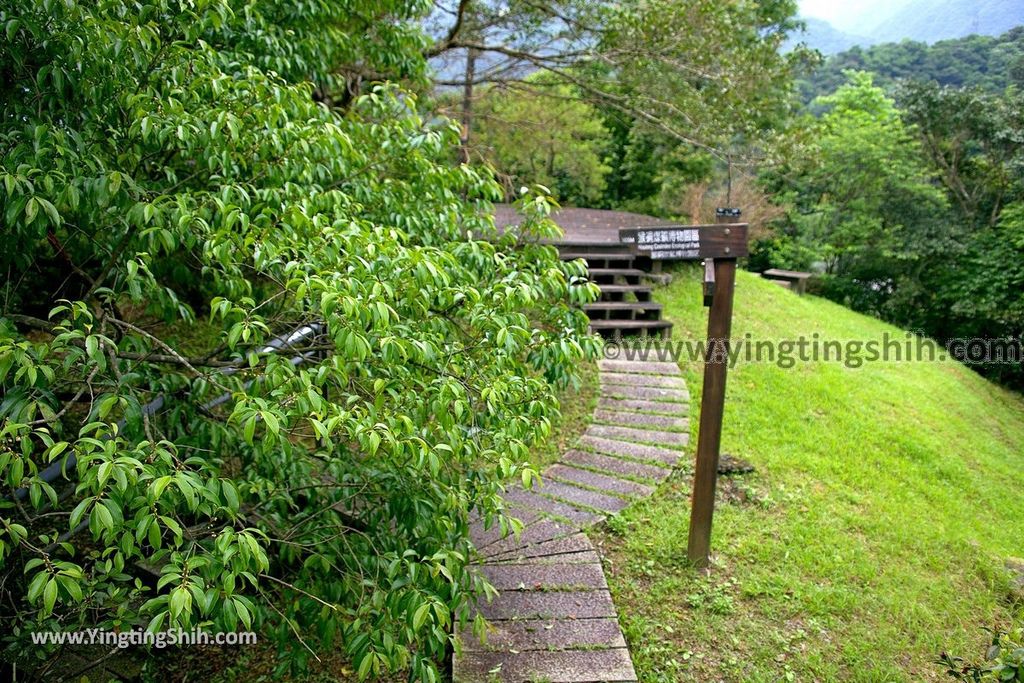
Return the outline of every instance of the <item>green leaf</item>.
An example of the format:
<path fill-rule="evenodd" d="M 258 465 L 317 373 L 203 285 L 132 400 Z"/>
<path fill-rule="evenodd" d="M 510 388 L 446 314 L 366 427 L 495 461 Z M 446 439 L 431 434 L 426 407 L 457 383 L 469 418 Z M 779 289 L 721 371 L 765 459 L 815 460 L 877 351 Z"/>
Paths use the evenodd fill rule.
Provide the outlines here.
<path fill-rule="evenodd" d="M 415 612 L 413 618 L 413 628 L 416 632 L 420 630 L 429 615 L 430 607 L 430 603 L 423 603 Z"/>
<path fill-rule="evenodd" d="M 186 611 L 190 609 L 192 599 L 188 590 L 184 587 L 177 587 L 171 593 L 169 603 L 169 610 L 172 618 L 177 619 Z"/>
<path fill-rule="evenodd" d="M 42 594 L 43 601 L 42 608 L 43 615 L 47 616 L 52 613 L 56 602 L 58 591 L 58 587 L 55 578 L 50 577 L 47 582 Z"/>
<path fill-rule="evenodd" d="M 279 432 L 280 426 L 278 419 L 272 412 L 264 411 L 260 413 L 270 433 L 277 436 Z"/>
<path fill-rule="evenodd" d="M 30 603 L 35 603 L 40 597 L 47 582 L 51 575 L 46 570 L 38 572 L 33 578 L 28 587 L 27 596 Z"/>
<path fill-rule="evenodd" d="M 97 480 L 99 485 L 102 487 L 110 477 L 111 471 L 114 465 L 113 461 L 106 461 L 101 463 L 98 469 Z"/>
<path fill-rule="evenodd" d="M 93 513 L 97 518 L 100 525 L 108 530 L 113 530 L 114 526 L 113 518 L 106 506 L 102 504 L 95 505 L 93 509 Z"/>
<path fill-rule="evenodd" d="M 108 395 L 99 401 L 97 411 L 97 417 L 104 420 L 116 404 L 117 406 L 119 399 L 117 395 Z"/>
<path fill-rule="evenodd" d="M 27 224 L 31 224 L 34 220 L 38 212 L 38 205 L 35 197 L 31 197 L 25 205 L 24 214 L 24 219 Z"/>
<path fill-rule="evenodd" d="M 234 598 L 233 601 L 236 612 L 238 617 L 247 628 L 251 628 L 252 624 L 252 615 L 242 602 L 238 598 Z"/>
<path fill-rule="evenodd" d="M 161 496 L 169 484 L 173 481 L 173 477 L 170 475 L 165 475 L 154 479 L 151 489 L 154 500 L 158 500 Z"/>
<path fill-rule="evenodd" d="M 59 213 L 54 205 L 49 201 L 41 197 L 37 197 L 36 200 L 43 209 L 53 225 L 57 226 L 61 224 L 61 219 Z"/>
<path fill-rule="evenodd" d="M 254 442 L 254 437 L 256 425 L 256 417 L 254 413 L 245 423 L 243 430 L 243 437 L 246 443 L 251 446 Z"/>
<path fill-rule="evenodd" d="M 239 508 L 239 500 L 238 495 L 233 483 L 226 479 L 221 482 L 222 492 L 229 508 L 233 511 L 237 512 Z"/>
<path fill-rule="evenodd" d="M 78 503 L 71 513 L 69 521 L 70 528 L 74 528 L 78 526 L 93 500 L 92 498 L 85 498 Z"/>
<path fill-rule="evenodd" d="M 364 680 L 369 676 L 374 660 L 374 655 L 372 651 L 368 651 L 363 656 L 358 666 L 357 673 L 359 680 Z"/>
<path fill-rule="evenodd" d="M 72 598 L 77 602 L 83 601 L 83 593 L 80 584 L 73 578 L 65 576 L 59 576 L 58 580 Z"/>

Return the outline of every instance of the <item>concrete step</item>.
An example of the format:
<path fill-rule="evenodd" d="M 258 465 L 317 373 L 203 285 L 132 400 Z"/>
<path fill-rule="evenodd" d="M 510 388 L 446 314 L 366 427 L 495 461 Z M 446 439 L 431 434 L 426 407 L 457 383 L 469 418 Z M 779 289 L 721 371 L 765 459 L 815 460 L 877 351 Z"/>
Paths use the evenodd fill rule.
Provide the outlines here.
<path fill-rule="evenodd" d="M 610 474 L 621 475 L 638 478 L 657 483 L 668 477 L 671 473 L 671 469 L 664 467 L 647 463 L 642 463 L 593 452 L 578 450 L 571 450 L 566 453 L 561 462 L 565 464 L 586 467 Z"/>
<path fill-rule="evenodd" d="M 589 619 L 533 619 L 494 621 L 489 624 L 486 642 L 482 643 L 474 636 L 470 626 L 460 630 L 460 638 L 465 652 L 474 652 L 576 651 L 599 650 L 626 646 L 625 642 L 616 620 L 611 618 Z M 514 567 L 518 565 L 494 565 L 497 567 Z M 536 567 L 545 565 L 519 565 Z"/>
<path fill-rule="evenodd" d="M 651 349 L 646 355 L 648 359 L 607 359 L 598 361 L 599 370 L 603 373 L 610 372 L 622 374 L 648 374 L 668 376 L 681 376 L 682 372 L 678 365 L 673 361 L 667 358 L 660 358 L 658 349 Z"/>
<path fill-rule="evenodd" d="M 602 301 L 584 305 L 584 310 L 592 320 L 604 319 L 613 320 L 656 320 L 660 319 L 663 308 L 661 304 L 646 302 Z"/>
<path fill-rule="evenodd" d="M 605 261 L 611 260 L 618 261 L 633 261 L 637 255 L 629 251 L 620 250 L 603 252 L 597 251 L 598 252 L 572 250 L 560 251 L 560 256 L 562 260 L 573 260 L 581 258 L 586 260 Z M 602 268 L 616 268 L 616 266 L 596 266 Z"/>
<path fill-rule="evenodd" d="M 635 268 L 594 268 L 589 271 L 592 277 L 630 276 L 641 277 L 647 274 L 646 271 Z"/>
<path fill-rule="evenodd" d="M 563 683 L 629 683 L 637 680 L 627 648 L 601 649 L 549 651 L 523 651 L 515 653 L 504 653 L 467 652 L 465 656 L 457 659 L 453 672 L 453 683 L 486 683 L 493 681 Z"/>
<path fill-rule="evenodd" d="M 574 467 L 564 463 L 559 463 L 545 470 L 545 476 L 562 481 L 568 484 L 587 487 L 601 492 L 630 497 L 647 496 L 653 493 L 653 488 L 633 481 Z"/>
<path fill-rule="evenodd" d="M 684 379 L 678 376 L 645 375 L 636 373 L 602 372 L 600 376 L 601 384 L 620 384 L 634 386 L 660 387 L 686 390 L 687 386 Z"/>
<path fill-rule="evenodd" d="M 582 564 L 576 563 L 552 564 L 524 563 L 516 564 L 477 565 L 474 569 L 486 578 L 499 591 L 531 590 L 554 591 L 580 591 L 600 589 L 607 589 L 607 583 L 600 563 Z"/>
<path fill-rule="evenodd" d="M 639 285 L 642 279 L 647 273 L 643 270 L 636 268 L 589 268 L 589 276 L 591 280 L 600 284 L 614 284 L 617 282 Z"/>
<path fill-rule="evenodd" d="M 622 334 L 639 333 L 648 334 L 657 332 L 667 336 L 672 327 L 672 323 L 664 320 L 591 320 L 590 326 L 593 331 L 608 336 L 618 336 Z"/>
<path fill-rule="evenodd" d="M 635 299 L 635 302 L 650 302 L 652 297 L 653 287 L 645 285 L 620 285 L 612 284 L 610 285 L 599 285 L 601 292 L 601 300 L 605 302 L 629 302 Z"/>
<path fill-rule="evenodd" d="M 560 255 L 563 260 L 567 260 L 584 259 L 587 263 L 589 268 L 596 269 L 631 269 L 638 265 L 636 255 L 629 252 L 589 253 L 585 252 L 562 252 Z"/>
<path fill-rule="evenodd" d="M 621 384 L 608 384 L 600 381 L 600 396 L 619 399 L 637 399 L 651 401 L 659 401 L 689 404 L 690 395 L 687 389 L 641 386 Z"/>
<path fill-rule="evenodd" d="M 680 451 L 659 447 L 598 437 L 584 433 L 579 440 L 579 448 L 613 456 L 653 462 L 659 465 L 675 466 L 684 453 Z"/>
<path fill-rule="evenodd" d="M 613 241 L 605 240 L 571 240 L 569 241 L 552 241 L 548 243 L 555 245 L 561 251 L 597 253 L 605 252 L 620 252 L 627 251 L 630 249 L 618 240 Z"/>

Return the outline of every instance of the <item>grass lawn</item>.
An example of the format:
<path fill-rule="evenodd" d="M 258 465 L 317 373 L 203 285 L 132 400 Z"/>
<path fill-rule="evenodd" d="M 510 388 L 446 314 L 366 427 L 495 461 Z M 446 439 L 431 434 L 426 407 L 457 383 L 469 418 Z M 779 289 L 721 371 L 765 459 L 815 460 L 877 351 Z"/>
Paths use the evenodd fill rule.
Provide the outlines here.
<path fill-rule="evenodd" d="M 1024 555 L 1024 400 L 953 362 L 878 362 L 852 370 L 839 363 L 801 363 L 788 370 L 772 364 L 740 364 L 730 372 L 722 450 L 754 463 L 757 473 L 719 481 L 723 499 L 716 511 L 713 541 L 714 563 L 708 575 L 685 564 L 689 507 L 689 474 L 681 473 L 650 499 L 632 506 L 597 536 L 607 557 L 609 580 L 641 681 L 944 681 L 944 672 L 933 662 L 943 649 L 976 660 L 987 646 L 986 627 L 1005 626 L 1023 616 L 1009 604 L 1004 559 Z M 900 330 L 816 297 L 800 297 L 744 271 L 737 282 L 733 337 L 782 340 L 820 332 L 822 339 L 857 340 L 881 339 L 886 330 L 902 339 Z M 706 324 L 697 269 L 682 268 L 671 285 L 657 292 L 678 339 L 702 339 Z M 691 388 L 694 444 L 701 389 L 700 363 L 681 362 Z"/>

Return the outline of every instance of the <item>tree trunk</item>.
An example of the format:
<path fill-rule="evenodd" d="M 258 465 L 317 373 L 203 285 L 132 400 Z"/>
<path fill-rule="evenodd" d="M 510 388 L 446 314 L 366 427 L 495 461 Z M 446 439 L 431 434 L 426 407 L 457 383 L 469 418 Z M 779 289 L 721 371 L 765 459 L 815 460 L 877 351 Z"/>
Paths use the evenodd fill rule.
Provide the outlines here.
<path fill-rule="evenodd" d="M 473 92 L 475 76 L 475 62 L 477 58 L 477 49 L 468 47 L 466 61 L 465 80 L 461 112 L 461 125 L 462 129 L 460 143 L 461 161 L 468 164 L 470 160 L 470 143 L 472 119 Z"/>

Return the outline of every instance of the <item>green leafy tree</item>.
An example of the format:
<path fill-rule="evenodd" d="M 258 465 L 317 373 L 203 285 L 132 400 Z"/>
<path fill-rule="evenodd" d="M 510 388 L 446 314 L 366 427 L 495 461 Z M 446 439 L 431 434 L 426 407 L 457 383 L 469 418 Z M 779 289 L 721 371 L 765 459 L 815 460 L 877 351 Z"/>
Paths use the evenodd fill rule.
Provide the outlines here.
<path fill-rule="evenodd" d="M 762 137 L 780 114 L 788 111 L 792 69 L 807 56 L 799 51 L 784 55 L 778 49 L 796 26 L 796 3 L 791 0 L 724 2 L 679 2 L 675 0 L 600 2 L 577 0 L 495 2 L 491 0 L 440 0 L 428 23 L 434 42 L 427 51 L 436 69 L 435 81 L 440 85 L 462 87 L 467 94 L 481 84 L 498 84 L 521 89 L 532 73 L 543 69 L 551 82 L 569 85 L 592 104 L 612 110 L 661 131 L 678 142 L 709 148 L 730 142 L 734 136 Z M 558 100 L 562 95 L 556 87 L 550 92 L 549 100 Z M 465 126 L 473 125 L 473 115 L 463 116 Z"/>
<path fill-rule="evenodd" d="M 767 175 L 770 186 L 782 193 L 793 208 L 772 237 L 754 248 L 759 266 L 782 265 L 805 268 L 820 260 L 828 270 L 824 292 L 832 297 L 943 341 L 958 338 L 1019 339 L 1024 332 L 1024 312 L 1021 305 L 1022 226 L 1024 123 L 1021 95 L 1014 87 L 999 95 L 977 89 L 953 88 L 932 83 L 905 83 L 897 90 L 902 111 L 862 72 L 851 72 L 850 83 L 816 102 L 826 113 L 806 127 L 806 143 L 785 167 Z M 978 369 L 1017 386 L 1022 380 L 1019 366 L 995 362 Z"/>
<path fill-rule="evenodd" d="M 1 630 L 14 657 L 47 656 L 26 646 L 27 631 L 100 627 L 259 629 L 280 642 L 283 666 L 299 666 L 322 649 L 343 649 L 361 677 L 407 669 L 412 680 L 437 681 L 436 663 L 487 584 L 470 571 L 469 517 L 509 525 L 496 494 L 509 477 L 531 480 L 525 449 L 545 433 L 556 404 L 551 387 L 572 378 L 574 362 L 594 352 L 583 314 L 569 306 L 595 296 L 580 270 L 531 238 L 553 234 L 545 197 L 525 196 L 523 232 L 496 237 L 487 211 L 499 188 L 485 172 L 447 163 L 459 136 L 446 121 L 418 116 L 415 98 L 391 85 L 368 83 L 380 73 L 423 74 L 422 3 L 156 0 L 87 3 L 16 0 L 0 8 L 3 112 L 0 116 L 0 269 L 5 277 L 0 315 L 0 568 L 5 611 Z"/>
<path fill-rule="evenodd" d="M 929 270 L 924 287 L 933 294 L 922 326 L 938 338 L 1003 338 L 1024 336 L 1024 312 L 1021 308 L 1022 217 L 1021 208 L 1024 194 L 1024 95 L 1014 87 L 999 95 L 977 89 L 941 87 L 935 84 L 907 83 L 897 91 L 908 121 L 912 123 L 925 155 L 947 195 L 958 230 L 956 249 Z M 1020 368 L 1002 362 L 982 367 L 988 374 L 1018 385 L 1023 381 Z"/>
<path fill-rule="evenodd" d="M 545 83 L 547 74 L 536 74 L 527 81 L 538 86 L 544 91 L 513 91 L 497 88 L 488 89 L 476 106 L 477 133 L 473 143 L 474 150 L 495 167 L 506 182 L 506 195 L 515 196 L 522 185 L 534 182 L 550 187 L 562 202 L 589 207 L 599 202 L 605 191 L 605 178 L 610 169 L 604 160 L 610 136 L 595 108 L 582 99 L 573 87 L 558 83 Z"/>
<path fill-rule="evenodd" d="M 936 268 L 930 285 L 936 293 L 930 333 L 940 338 L 1024 339 L 1024 266 L 1024 203 L 1018 202 L 1004 208 L 995 226 L 984 226 L 969 235 L 962 253 L 955 261 Z M 1019 364 L 996 361 L 979 367 L 988 374 L 1012 386 L 1021 386 L 1024 381 Z"/>
<path fill-rule="evenodd" d="M 931 165 L 936 171 L 962 222 L 972 228 L 994 225 L 999 219 L 1003 206 L 1023 196 L 1024 190 L 1021 174 L 1024 156 L 1024 92 L 1014 88 L 998 95 L 976 88 L 956 88 L 929 83 L 908 82 L 897 91 L 905 120 L 913 125 Z"/>
<path fill-rule="evenodd" d="M 776 171 L 775 182 L 793 208 L 784 231 L 797 246 L 776 253 L 803 254 L 804 263 L 777 264 L 806 267 L 809 254 L 824 264 L 826 271 L 844 281 L 844 295 L 856 307 L 882 313 L 883 306 L 896 306 L 893 293 L 902 286 L 909 301 L 898 305 L 910 307 L 923 292 L 913 285 L 938 254 L 946 254 L 955 246 L 945 218 L 946 198 L 934 184 L 918 143 L 896 109 L 893 100 L 873 84 L 871 75 L 864 72 L 849 72 L 849 83 L 817 103 L 828 110 L 821 118 L 810 122 L 806 137 L 807 143 L 796 151 L 789 165 Z"/>
<path fill-rule="evenodd" d="M 678 141 L 671 136 L 637 121 L 606 110 L 605 114 L 609 127 L 614 131 L 609 158 L 611 169 L 608 178 L 608 189 L 605 194 L 609 206 L 635 212 L 660 216 L 674 216 L 685 213 L 678 200 L 679 195 L 692 185 L 710 179 L 714 168 L 714 157 L 706 151 Z"/>
<path fill-rule="evenodd" d="M 879 86 L 891 90 L 904 81 L 936 84 L 953 88 L 976 88 L 992 93 L 1000 93 L 1012 84 L 1024 85 L 1024 27 L 1017 27 L 1000 36 L 973 35 L 961 38 L 939 41 L 931 45 L 907 40 L 896 43 L 887 43 L 866 48 L 856 47 L 830 57 L 799 80 L 798 86 L 802 101 L 809 103 L 817 97 L 833 92 L 846 81 L 845 72 L 852 69 L 872 72 Z"/>

